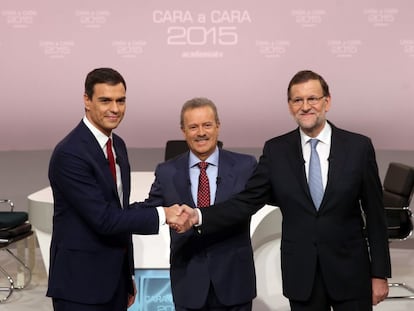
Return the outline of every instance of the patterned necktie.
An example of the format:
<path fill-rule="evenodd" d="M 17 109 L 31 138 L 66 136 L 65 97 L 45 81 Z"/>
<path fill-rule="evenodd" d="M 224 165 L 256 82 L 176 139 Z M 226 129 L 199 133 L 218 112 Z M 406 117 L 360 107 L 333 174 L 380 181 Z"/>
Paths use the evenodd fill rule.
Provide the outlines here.
<path fill-rule="evenodd" d="M 208 163 L 203 161 L 198 163 L 198 167 L 200 168 L 199 181 L 198 187 L 197 202 L 197 207 L 206 207 L 210 206 L 210 193 L 209 180 L 206 171 L 208 164 Z"/>
<path fill-rule="evenodd" d="M 106 144 L 107 156 L 109 164 L 109 167 L 113 176 L 115 182 L 116 184 L 116 171 L 114 155 L 112 149 L 112 145 L 111 138 L 109 138 Z"/>
<path fill-rule="evenodd" d="M 312 139 L 309 141 L 311 146 L 311 151 L 309 167 L 309 173 L 308 180 L 310 192 L 316 209 L 319 209 L 323 197 L 324 191 L 322 181 L 320 161 L 318 153 L 316 147 L 319 141 L 318 139 Z"/>

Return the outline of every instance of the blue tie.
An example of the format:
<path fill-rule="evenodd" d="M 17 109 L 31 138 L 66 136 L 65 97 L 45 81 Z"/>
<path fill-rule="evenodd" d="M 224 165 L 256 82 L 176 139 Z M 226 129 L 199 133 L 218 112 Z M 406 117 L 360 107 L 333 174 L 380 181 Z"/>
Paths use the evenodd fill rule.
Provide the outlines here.
<path fill-rule="evenodd" d="M 324 193 L 322 181 L 320 161 L 319 156 L 317 152 L 316 147 L 319 141 L 318 139 L 310 139 L 311 151 L 309 167 L 309 173 L 308 180 L 310 192 L 316 209 L 319 209 L 322 199 Z"/>

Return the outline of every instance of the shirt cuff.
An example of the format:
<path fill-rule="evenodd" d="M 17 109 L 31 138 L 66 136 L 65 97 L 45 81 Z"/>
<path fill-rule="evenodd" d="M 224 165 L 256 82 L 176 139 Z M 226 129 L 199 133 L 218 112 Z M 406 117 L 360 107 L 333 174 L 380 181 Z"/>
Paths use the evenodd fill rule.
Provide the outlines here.
<path fill-rule="evenodd" d="M 162 226 L 160 225 L 165 225 L 166 223 L 166 217 L 163 207 L 159 206 L 160 207 L 156 207 L 158 213 L 159 221 L 159 225 Z"/>
<path fill-rule="evenodd" d="M 199 208 L 197 208 L 195 209 L 198 215 L 198 220 L 199 220 L 197 224 L 193 225 L 196 227 L 201 226 L 202 224 L 202 214 Z"/>

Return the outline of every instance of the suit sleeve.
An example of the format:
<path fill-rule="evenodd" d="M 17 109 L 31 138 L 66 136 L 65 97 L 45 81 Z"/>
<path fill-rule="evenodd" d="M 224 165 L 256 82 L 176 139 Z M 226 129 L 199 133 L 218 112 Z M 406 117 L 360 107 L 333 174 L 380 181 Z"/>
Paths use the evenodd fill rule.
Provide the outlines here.
<path fill-rule="evenodd" d="M 365 172 L 363 182 L 361 200 L 361 205 L 366 217 L 366 225 L 367 235 L 371 259 L 371 275 L 374 277 L 384 278 L 391 277 L 391 267 L 385 213 L 383 205 L 383 201 L 382 186 L 379 178 L 377 165 L 375 157 L 375 152 L 371 141 L 368 139 L 366 146 L 366 159 Z"/>
<path fill-rule="evenodd" d="M 203 223 L 199 231 L 202 234 L 209 234 L 219 232 L 229 226 L 244 222 L 267 203 L 273 201 L 271 198 L 271 188 L 269 170 L 270 165 L 269 160 L 269 154 L 268 149 L 265 144 L 263 155 L 260 158 L 255 170 L 247 182 L 246 187 L 244 190 L 230 199 L 222 203 L 217 204 L 212 208 L 201 209 Z"/>
<path fill-rule="evenodd" d="M 56 198 L 64 198 L 82 219 L 95 231 L 104 235 L 109 235 L 121 233 L 152 234 L 158 233 L 159 226 L 158 215 L 156 209 L 149 209 L 141 208 L 139 204 L 134 204 L 123 209 L 120 206 L 119 200 L 109 181 L 102 173 L 105 169 L 98 164 L 96 160 L 87 155 L 82 157 L 63 150 L 58 150 L 52 157 L 49 172 L 50 181 L 55 192 L 59 192 Z M 64 202 L 56 202 L 57 207 Z"/>
<path fill-rule="evenodd" d="M 151 186 L 148 196 L 144 201 L 142 204 L 146 207 L 150 207 L 165 206 L 164 198 L 163 194 L 162 185 L 160 178 L 160 171 L 161 169 L 159 164 L 158 164 L 155 171 L 155 179 Z"/>

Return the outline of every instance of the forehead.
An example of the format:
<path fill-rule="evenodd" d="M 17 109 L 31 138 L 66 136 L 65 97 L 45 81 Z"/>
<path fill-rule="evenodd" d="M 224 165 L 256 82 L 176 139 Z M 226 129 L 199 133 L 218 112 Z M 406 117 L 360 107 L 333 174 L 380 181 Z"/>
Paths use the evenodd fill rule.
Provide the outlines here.
<path fill-rule="evenodd" d="M 290 91 L 290 96 L 312 95 L 320 95 L 321 92 L 322 94 L 322 87 L 319 80 L 309 80 L 305 82 L 292 85 Z"/>
<path fill-rule="evenodd" d="M 191 108 L 185 111 L 184 114 L 184 121 L 190 122 L 203 121 L 208 121 L 213 120 L 214 122 L 214 113 L 212 108 L 208 106 L 203 106 L 201 107 Z"/>
<path fill-rule="evenodd" d="M 125 88 L 123 84 L 121 83 L 117 83 L 119 84 L 112 85 L 105 83 L 98 83 L 94 85 L 94 95 L 99 96 L 100 96 L 108 94 L 116 94 L 119 96 L 125 95 Z"/>

